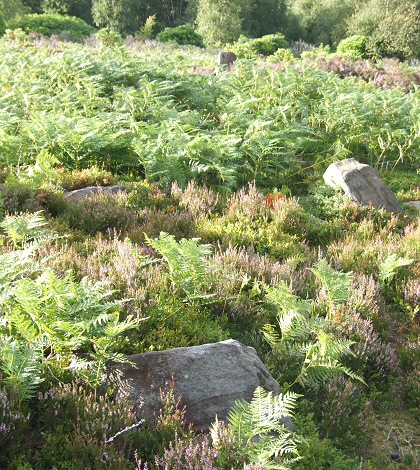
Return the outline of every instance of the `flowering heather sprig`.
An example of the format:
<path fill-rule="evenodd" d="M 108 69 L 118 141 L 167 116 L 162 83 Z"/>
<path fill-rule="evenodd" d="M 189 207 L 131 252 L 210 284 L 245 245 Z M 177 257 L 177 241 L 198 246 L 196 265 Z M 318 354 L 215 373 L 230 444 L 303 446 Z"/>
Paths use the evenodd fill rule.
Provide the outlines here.
<path fill-rule="evenodd" d="M 190 181 L 186 189 L 183 192 L 176 183 L 173 183 L 171 191 L 171 196 L 178 198 L 181 206 L 186 208 L 195 217 L 200 217 L 207 216 L 216 211 L 220 210 L 220 205 L 221 199 L 219 194 L 215 193 L 212 189 L 205 187 L 196 187 L 194 181 Z"/>
<path fill-rule="evenodd" d="M 374 328 L 372 321 L 362 319 L 359 314 L 355 314 L 347 319 L 346 324 L 343 328 L 343 333 L 346 338 L 356 341 L 356 344 L 353 349 L 356 356 L 363 364 L 363 374 L 366 379 L 370 375 L 377 377 L 376 380 L 380 379 L 385 381 L 389 380 L 391 374 L 395 372 L 399 363 L 398 356 L 392 345 L 383 343 Z"/>
<path fill-rule="evenodd" d="M 416 279 L 409 279 L 403 287 L 404 297 L 404 301 L 412 307 L 418 309 L 420 306 L 420 281 Z"/>
<path fill-rule="evenodd" d="M 20 403 L 17 397 L 17 394 L 8 394 L 5 389 L 0 389 L 0 444 L 0 448 L 1 449 L 7 441 L 18 441 L 23 427 L 29 422 L 30 414 L 23 413 L 20 407 Z M 1 456 L 2 451 L 0 450 Z"/>
<path fill-rule="evenodd" d="M 187 441 L 176 438 L 174 445 L 171 441 L 169 448 L 165 449 L 163 457 L 156 456 L 155 462 L 157 466 L 165 469 L 178 470 L 222 470 L 217 465 L 218 452 L 211 446 L 208 436 L 201 436 L 195 440 Z"/>
<path fill-rule="evenodd" d="M 411 91 L 416 85 L 420 84 L 420 74 L 406 69 L 402 65 L 398 59 L 384 59 L 380 65 L 369 60 L 362 59 L 355 61 L 348 60 L 338 55 L 334 55 L 329 57 L 317 57 L 313 63 L 317 67 L 326 72 L 333 72 L 343 78 L 353 77 L 357 77 L 367 82 L 372 83 L 383 89 L 390 89 L 399 87 L 406 92 Z"/>
<path fill-rule="evenodd" d="M 120 431 L 138 421 L 131 405 L 121 397 L 111 398 L 107 396 L 101 396 L 96 400 L 93 392 L 87 391 L 80 383 L 70 383 L 51 388 L 48 392 L 38 394 L 39 406 L 42 422 L 51 429 L 61 425 L 63 429 L 74 430 L 78 434 L 105 442 Z"/>
<path fill-rule="evenodd" d="M 365 400 L 359 389 L 359 385 L 341 377 L 327 384 L 320 408 L 320 430 L 323 435 L 336 441 L 340 446 L 349 450 L 353 448 L 358 448 L 362 442 L 370 440 L 373 421 L 373 414 L 372 407 L 369 401 Z"/>

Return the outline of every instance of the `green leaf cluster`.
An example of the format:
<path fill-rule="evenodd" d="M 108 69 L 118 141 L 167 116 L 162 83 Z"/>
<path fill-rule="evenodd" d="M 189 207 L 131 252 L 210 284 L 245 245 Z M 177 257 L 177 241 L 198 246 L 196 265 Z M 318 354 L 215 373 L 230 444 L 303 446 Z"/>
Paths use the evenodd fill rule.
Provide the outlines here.
<path fill-rule="evenodd" d="M 284 470 L 300 458 L 296 447 L 298 440 L 289 429 L 284 426 L 283 420 L 292 415 L 298 396 L 290 391 L 285 394 L 273 395 L 273 391 L 267 393 L 262 387 L 257 387 L 250 403 L 243 400 L 238 400 L 228 414 L 229 428 L 232 432 L 240 453 L 244 454 L 249 462 L 267 469 Z M 219 423 L 217 420 L 212 428 L 211 433 L 215 447 L 218 448 L 220 437 Z"/>
<path fill-rule="evenodd" d="M 1 323 L 0 368 L 4 374 L 3 380 L 10 388 L 17 387 L 22 400 L 33 396 L 39 384 L 49 376 L 65 380 L 71 370 L 82 377 L 96 390 L 104 378 L 106 363 L 112 360 L 118 362 L 126 362 L 125 357 L 115 351 L 115 338 L 124 332 L 137 326 L 139 321 L 130 317 L 120 321 L 118 309 L 124 301 L 108 301 L 111 292 L 105 283 L 92 283 L 86 278 L 77 283 L 69 272 L 65 277 L 60 277 L 50 269 L 35 261 L 36 250 L 45 240 L 45 234 L 35 231 L 45 223 L 38 213 L 33 215 L 8 217 L 3 221 L 2 225 L 16 246 L 34 238 L 38 241 L 26 248 L 0 254 L 0 289 Z"/>
<path fill-rule="evenodd" d="M 147 243 L 155 249 L 164 259 L 169 269 L 169 276 L 174 285 L 175 289 L 180 291 L 189 301 L 203 296 L 205 288 L 211 279 L 210 262 L 208 258 L 212 251 L 212 245 L 199 244 L 199 239 L 195 238 L 191 239 L 183 239 L 177 242 L 173 236 L 162 231 L 158 239 L 152 240 L 146 236 Z"/>
<path fill-rule="evenodd" d="M 59 14 L 30 14 L 18 17 L 8 23 L 9 28 L 14 29 L 20 28 L 27 33 L 33 32 L 41 34 L 49 37 L 53 35 L 59 35 L 64 32 L 69 35 L 70 39 L 74 40 L 88 37 L 96 30 L 80 18 L 67 16 L 63 16 Z"/>
<path fill-rule="evenodd" d="M 203 40 L 200 34 L 195 31 L 193 27 L 186 25 L 182 25 L 174 28 L 166 28 L 157 35 L 156 38 L 157 41 L 166 42 L 173 42 L 182 45 L 191 45 L 200 47 L 204 47 Z"/>
<path fill-rule="evenodd" d="M 277 318 L 280 334 L 276 332 L 276 328 L 271 325 L 265 325 L 263 332 L 266 339 L 273 349 L 274 354 L 294 357 L 300 364 L 300 369 L 292 382 L 284 385 L 289 388 L 298 383 L 302 386 L 319 386 L 329 379 L 341 374 L 345 374 L 353 379 L 363 381 L 363 379 L 342 363 L 344 356 L 354 356 L 354 352 L 350 349 L 354 342 L 349 340 L 336 339 L 331 329 L 334 320 L 317 315 L 311 309 L 311 305 L 309 301 L 301 299 L 293 294 L 289 286 L 282 281 L 278 286 L 267 288 L 267 299 L 270 303 L 274 304 L 278 311 Z M 321 260 L 313 270 L 326 289 L 329 299 L 331 309 L 338 303 L 343 302 L 349 297 L 351 281 L 351 273 L 341 273 L 335 272 L 326 264 L 325 260 Z"/>

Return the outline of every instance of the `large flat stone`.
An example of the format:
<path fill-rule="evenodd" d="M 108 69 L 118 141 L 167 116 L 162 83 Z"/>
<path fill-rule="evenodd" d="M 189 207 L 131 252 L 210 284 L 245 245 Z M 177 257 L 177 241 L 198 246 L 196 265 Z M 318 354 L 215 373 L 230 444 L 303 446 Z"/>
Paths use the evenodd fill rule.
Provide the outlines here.
<path fill-rule="evenodd" d="M 386 185 L 375 170 L 369 165 L 363 164 L 352 158 L 331 164 L 324 174 L 324 179 L 325 183 L 335 188 L 342 188 L 346 194 L 362 206 L 372 206 L 377 209 L 383 209 L 389 212 L 399 213 L 403 211 L 395 195 Z"/>
<path fill-rule="evenodd" d="M 228 340 L 222 342 L 186 348 L 176 348 L 171 350 L 132 355 L 127 358 L 135 364 L 136 368 L 128 364 L 120 364 L 116 367 L 122 371 L 129 394 L 136 404 L 140 405 L 142 413 L 147 419 L 153 419 L 162 407 L 160 389 L 167 388 L 173 377 L 175 395 L 181 397 L 181 407 L 186 406 L 186 420 L 196 428 L 207 429 L 215 420 L 216 416 L 220 419 L 225 419 L 229 410 L 239 398 L 251 401 L 255 389 L 259 386 L 278 395 L 279 386 L 258 357 L 255 350 L 234 340 Z"/>
<path fill-rule="evenodd" d="M 79 201 L 97 194 L 117 194 L 120 192 L 125 192 L 127 187 L 123 185 L 117 185 L 113 186 L 93 186 L 87 187 L 77 190 L 66 192 L 64 196 L 74 201 Z"/>

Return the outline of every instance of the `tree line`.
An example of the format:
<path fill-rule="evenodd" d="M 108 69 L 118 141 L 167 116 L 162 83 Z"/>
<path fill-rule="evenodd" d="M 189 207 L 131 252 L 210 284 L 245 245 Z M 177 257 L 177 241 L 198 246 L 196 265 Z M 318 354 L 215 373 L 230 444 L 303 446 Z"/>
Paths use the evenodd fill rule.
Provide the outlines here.
<path fill-rule="evenodd" d="M 56 13 L 79 17 L 91 25 L 112 30 L 124 35 L 135 34 L 144 26 L 148 18 L 154 18 L 153 32 L 156 34 L 165 29 L 187 24 L 194 26 L 202 36 L 206 45 L 219 45 L 237 40 L 241 34 L 251 38 L 257 38 L 269 34 L 280 32 L 289 40 L 302 40 L 316 46 L 321 44 L 336 47 L 342 39 L 354 35 L 362 35 L 368 38 L 372 56 L 390 56 L 402 58 L 416 58 L 420 56 L 420 0 L 0 0 L 0 11 L 4 15 L 6 22 L 14 17 L 27 13 Z"/>

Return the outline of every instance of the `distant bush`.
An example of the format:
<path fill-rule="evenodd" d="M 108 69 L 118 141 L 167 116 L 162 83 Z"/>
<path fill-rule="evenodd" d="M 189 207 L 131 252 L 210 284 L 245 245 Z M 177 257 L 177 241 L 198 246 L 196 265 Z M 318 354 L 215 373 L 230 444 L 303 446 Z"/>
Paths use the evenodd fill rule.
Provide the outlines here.
<path fill-rule="evenodd" d="M 121 36 L 118 32 L 112 31 L 105 28 L 104 29 L 100 29 L 96 34 L 97 39 L 98 39 L 101 44 L 102 45 L 106 47 L 116 47 L 122 45 L 123 41 L 122 37 Z"/>
<path fill-rule="evenodd" d="M 270 61 L 268 62 L 286 62 L 290 63 L 295 61 L 295 58 L 293 53 L 292 50 L 288 49 L 284 49 L 280 48 L 266 60 Z"/>
<path fill-rule="evenodd" d="M 344 53 L 345 55 L 355 59 L 366 59 L 367 57 L 366 48 L 368 40 L 366 36 L 359 35 L 355 35 L 342 40 L 337 47 L 337 53 Z"/>
<path fill-rule="evenodd" d="M 258 54 L 267 55 L 271 55 L 275 53 L 279 49 L 283 49 L 288 48 L 288 43 L 285 39 L 284 35 L 279 33 L 274 34 L 266 35 L 260 38 L 254 39 L 251 41 L 253 51 Z"/>
<path fill-rule="evenodd" d="M 48 37 L 65 32 L 67 33 L 70 39 L 74 40 L 88 37 L 96 30 L 80 18 L 64 16 L 57 14 L 28 14 L 12 20 L 8 26 L 12 29 L 22 28 L 26 33 L 35 32 Z"/>
<path fill-rule="evenodd" d="M 250 58 L 258 54 L 266 56 L 272 55 L 280 49 L 288 49 L 288 43 L 285 39 L 284 35 L 277 33 L 268 35 L 255 39 L 250 39 L 242 35 L 239 38 L 233 45 L 232 50 L 238 57 L 246 58 Z"/>
<path fill-rule="evenodd" d="M 200 47 L 204 47 L 202 36 L 195 31 L 191 26 L 186 25 L 182 25 L 174 28 L 167 28 L 161 32 L 156 36 L 156 40 L 162 42 L 174 42 L 181 45 L 192 45 Z"/>
<path fill-rule="evenodd" d="M 4 20 L 4 17 L 1 11 L 0 13 L 0 36 L 1 36 L 5 33 L 6 29 L 6 24 Z"/>

